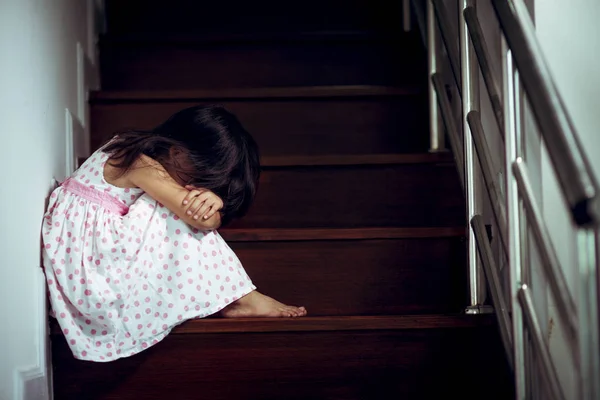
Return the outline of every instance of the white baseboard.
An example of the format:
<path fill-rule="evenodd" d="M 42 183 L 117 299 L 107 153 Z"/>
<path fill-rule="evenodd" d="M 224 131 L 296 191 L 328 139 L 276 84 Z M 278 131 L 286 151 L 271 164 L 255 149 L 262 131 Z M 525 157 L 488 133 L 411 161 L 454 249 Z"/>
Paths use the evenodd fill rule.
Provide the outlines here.
<path fill-rule="evenodd" d="M 49 382 L 47 356 L 49 349 L 48 324 L 46 286 L 45 277 L 41 268 L 37 267 L 35 281 L 38 307 L 36 311 L 39 330 L 37 334 L 38 345 L 37 352 L 37 361 L 36 365 L 19 368 L 15 371 L 14 378 L 14 400 L 52 400 L 52 395 Z"/>

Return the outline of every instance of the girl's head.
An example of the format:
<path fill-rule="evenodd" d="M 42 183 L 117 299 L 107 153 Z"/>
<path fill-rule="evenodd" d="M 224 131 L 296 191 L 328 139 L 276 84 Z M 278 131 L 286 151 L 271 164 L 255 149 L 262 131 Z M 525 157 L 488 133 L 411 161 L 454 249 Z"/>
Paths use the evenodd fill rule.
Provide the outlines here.
<path fill-rule="evenodd" d="M 130 168 L 135 161 L 142 153 L 161 163 L 174 179 L 183 185 L 188 185 L 209 189 L 222 198 L 224 205 L 222 212 L 224 224 L 235 218 L 243 216 L 251 205 L 257 189 L 260 170 L 258 148 L 254 140 L 235 116 L 220 106 L 195 106 L 177 112 L 159 126 L 150 131 L 133 131 L 121 133 L 103 149 L 111 155 L 111 163 L 125 171 Z"/>

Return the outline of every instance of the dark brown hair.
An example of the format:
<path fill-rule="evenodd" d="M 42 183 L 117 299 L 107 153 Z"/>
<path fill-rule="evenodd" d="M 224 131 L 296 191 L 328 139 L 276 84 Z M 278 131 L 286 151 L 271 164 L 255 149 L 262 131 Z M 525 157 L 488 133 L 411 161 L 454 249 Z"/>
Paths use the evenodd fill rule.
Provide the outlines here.
<path fill-rule="evenodd" d="M 134 130 L 120 133 L 107 144 L 103 150 L 110 155 L 111 164 L 126 172 L 143 153 L 162 164 L 170 175 L 182 185 L 188 184 L 210 190 L 219 196 L 224 202 L 222 223 L 225 224 L 246 214 L 256 194 L 260 170 L 258 145 L 233 114 L 219 106 L 195 106 L 177 112 L 160 125 L 149 131 Z"/>

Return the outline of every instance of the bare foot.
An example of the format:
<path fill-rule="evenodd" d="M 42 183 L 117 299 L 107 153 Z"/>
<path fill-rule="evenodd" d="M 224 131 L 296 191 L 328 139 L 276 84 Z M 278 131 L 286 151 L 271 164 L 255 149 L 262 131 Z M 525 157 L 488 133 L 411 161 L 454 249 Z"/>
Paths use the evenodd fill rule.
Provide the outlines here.
<path fill-rule="evenodd" d="M 289 306 L 279 302 L 272 298 L 264 295 L 257 291 L 254 291 L 236 301 L 220 311 L 222 316 L 228 318 L 257 317 L 301 317 L 307 314 L 306 308 L 302 307 Z"/>

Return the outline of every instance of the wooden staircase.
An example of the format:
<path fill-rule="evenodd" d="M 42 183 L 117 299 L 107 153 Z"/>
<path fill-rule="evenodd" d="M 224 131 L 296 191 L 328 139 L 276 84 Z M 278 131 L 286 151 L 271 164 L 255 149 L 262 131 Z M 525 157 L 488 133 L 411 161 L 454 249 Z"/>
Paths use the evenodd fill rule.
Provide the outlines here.
<path fill-rule="evenodd" d="M 418 34 L 401 32 L 401 2 L 309 0 L 292 4 L 268 0 L 223 2 L 108 0 L 107 5 L 108 31 L 101 41 L 102 90 L 91 95 L 92 148 L 96 148 L 103 139 L 124 127 L 151 128 L 175 111 L 192 104 L 219 103 L 236 113 L 261 146 L 263 172 L 256 201 L 248 216 L 221 231 L 260 290 L 284 302 L 306 306 L 310 317 L 295 319 L 205 319 L 185 322 L 162 342 L 136 356 L 109 363 L 75 361 L 57 327 L 52 332 L 53 372 L 55 399 L 427 399 L 458 397 L 462 399 L 512 399 L 512 383 L 493 315 L 463 315 L 468 301 L 464 201 L 451 155 L 427 153 L 428 138 L 425 53 Z"/>

